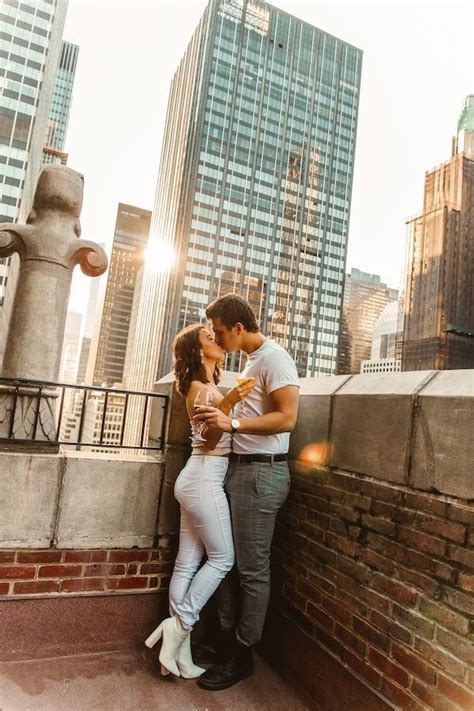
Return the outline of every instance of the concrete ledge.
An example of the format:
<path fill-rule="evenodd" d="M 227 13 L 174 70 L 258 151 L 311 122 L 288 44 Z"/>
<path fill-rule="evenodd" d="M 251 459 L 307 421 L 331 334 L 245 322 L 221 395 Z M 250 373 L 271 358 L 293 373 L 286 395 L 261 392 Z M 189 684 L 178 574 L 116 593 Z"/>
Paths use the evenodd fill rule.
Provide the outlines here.
<path fill-rule="evenodd" d="M 414 397 L 429 380 L 435 375 L 436 371 L 416 371 L 400 373 L 360 375 L 353 376 L 335 395 L 331 436 L 333 447 L 332 466 L 354 472 L 358 472 L 393 483 L 404 484 L 408 482 L 408 470 Z"/>
<path fill-rule="evenodd" d="M 466 499 L 474 499 L 474 479 L 472 473 L 474 457 L 474 375 L 472 370 L 441 371 L 419 393 L 415 417 L 412 463 L 409 483 L 416 488 L 437 491 L 441 493 Z"/>
<path fill-rule="evenodd" d="M 63 477 L 55 541 L 59 548 L 148 547 L 153 545 L 156 523 L 162 468 L 158 462 L 138 459 L 102 460 L 95 458 L 79 458 L 69 455 L 66 459 L 66 465 Z"/>
<path fill-rule="evenodd" d="M 53 537 L 56 511 L 59 493 L 61 476 L 61 461 L 57 455 L 47 455 L 37 454 L 31 455 L 17 453 L 13 454 L 1 452 L 0 457 L 0 548 L 34 547 L 48 547 Z"/>

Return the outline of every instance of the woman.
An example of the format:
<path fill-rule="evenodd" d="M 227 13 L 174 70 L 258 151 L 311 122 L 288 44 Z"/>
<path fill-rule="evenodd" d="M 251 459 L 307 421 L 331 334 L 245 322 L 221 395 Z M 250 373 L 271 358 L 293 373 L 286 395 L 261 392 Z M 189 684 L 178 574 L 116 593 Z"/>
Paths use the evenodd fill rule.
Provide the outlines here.
<path fill-rule="evenodd" d="M 144 643 L 151 648 L 163 636 L 163 641 L 159 657 L 163 674 L 171 673 L 188 678 L 195 678 L 205 671 L 193 664 L 190 643 L 190 633 L 198 619 L 200 612 L 235 562 L 229 506 L 223 486 L 231 447 L 231 435 L 197 425 L 192 421 L 198 406 L 212 403 L 228 415 L 235 404 L 244 398 L 254 384 L 250 381 L 233 388 L 224 398 L 217 387 L 220 377 L 219 365 L 225 353 L 216 343 L 212 335 L 201 323 L 184 328 L 176 337 L 173 344 L 174 368 L 177 390 L 185 399 L 191 425 L 192 455 L 176 480 L 175 495 L 181 507 L 179 547 L 169 591 L 171 617 L 164 620 Z M 200 568 L 204 552 L 208 558 Z"/>

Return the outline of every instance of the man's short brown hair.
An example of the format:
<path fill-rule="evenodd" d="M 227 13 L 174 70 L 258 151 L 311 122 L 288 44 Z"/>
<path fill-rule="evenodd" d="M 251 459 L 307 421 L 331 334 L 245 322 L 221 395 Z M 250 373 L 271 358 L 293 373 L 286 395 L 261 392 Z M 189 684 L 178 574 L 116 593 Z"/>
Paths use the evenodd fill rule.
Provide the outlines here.
<path fill-rule="evenodd" d="M 241 323 L 248 332 L 259 332 L 259 327 L 253 309 L 245 299 L 236 293 L 229 293 L 211 302 L 206 309 L 206 316 L 208 319 L 219 318 L 226 327 L 230 329 L 237 323 Z"/>

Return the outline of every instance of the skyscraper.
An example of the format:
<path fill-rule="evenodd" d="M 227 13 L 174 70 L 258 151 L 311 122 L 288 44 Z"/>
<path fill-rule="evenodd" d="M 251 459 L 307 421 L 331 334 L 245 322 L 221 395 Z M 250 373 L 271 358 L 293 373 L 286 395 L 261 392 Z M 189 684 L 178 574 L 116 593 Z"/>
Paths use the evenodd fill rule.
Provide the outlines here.
<path fill-rule="evenodd" d="M 105 296 L 100 325 L 98 329 L 96 347 L 92 348 L 88 368 L 93 373 L 92 384 L 100 386 L 104 384 L 109 386 L 123 381 L 125 358 L 137 272 L 143 260 L 143 253 L 147 244 L 151 215 L 150 211 L 125 204 L 119 203 Z"/>
<path fill-rule="evenodd" d="M 85 382 L 86 374 L 95 322 L 98 317 L 98 308 L 101 283 L 101 278 L 95 278 L 90 281 L 89 294 L 82 335 L 80 349 L 79 364 L 77 374 L 77 383 L 81 384 Z M 105 248 L 105 244 L 101 243 L 101 247 Z"/>
<path fill-rule="evenodd" d="M 68 310 L 66 320 L 63 345 L 58 380 L 62 383 L 75 383 L 76 379 L 79 356 L 79 350 L 82 318 L 82 314 Z"/>
<path fill-rule="evenodd" d="M 43 156 L 43 163 L 67 163 L 67 156 L 63 151 L 65 145 L 66 135 L 70 112 L 75 74 L 79 50 L 78 46 L 63 40 L 61 47 L 61 53 L 55 79 Z"/>
<path fill-rule="evenodd" d="M 362 361 L 370 358 L 372 340 L 374 327 L 379 317 L 389 301 L 396 301 L 399 293 L 382 282 L 379 275 L 367 273 L 353 268 L 350 274 L 347 274 L 345 283 L 338 372 L 342 373 L 356 373 L 360 372 Z"/>
<path fill-rule="evenodd" d="M 0 10 L 0 75 L 3 79 L 0 83 L 0 223 L 5 222 L 25 221 L 30 210 L 38 176 L 42 165 L 42 155 L 56 70 L 60 54 L 62 34 L 67 10 L 67 0 L 37 0 L 33 3 L 20 0 L 16 2 L 2 2 Z M 0 365 L 3 357 L 20 260 L 16 256 L 6 260 L 0 258 Z"/>
<path fill-rule="evenodd" d="M 172 245 L 177 261 L 167 276 L 155 273 L 152 264 L 145 265 L 136 331 L 136 348 L 129 386 L 146 388 L 171 367 L 171 341 L 178 329 L 203 318 L 206 304 L 218 295 L 237 290 L 253 304 L 264 333 L 274 338 L 294 356 L 301 375 L 335 373 L 350 205 L 362 55 L 358 49 L 266 3 L 243 0 L 210 0 L 174 77 L 171 88 L 149 248 Z M 239 368 L 240 362 L 233 360 L 227 367 Z"/>
<path fill-rule="evenodd" d="M 409 245 L 404 326 L 402 349 L 402 370 L 473 368 L 474 364 L 474 128 L 474 95 L 467 97 L 458 125 L 458 131 L 453 143 L 453 154 L 450 160 L 426 173 L 424 191 L 423 212 L 408 221 Z"/>
<path fill-rule="evenodd" d="M 389 301 L 385 307 L 374 325 L 371 348 L 370 359 L 362 360 L 360 373 L 397 372 L 401 370 L 401 342 L 403 322 L 403 304 L 401 298 L 397 301 Z"/>

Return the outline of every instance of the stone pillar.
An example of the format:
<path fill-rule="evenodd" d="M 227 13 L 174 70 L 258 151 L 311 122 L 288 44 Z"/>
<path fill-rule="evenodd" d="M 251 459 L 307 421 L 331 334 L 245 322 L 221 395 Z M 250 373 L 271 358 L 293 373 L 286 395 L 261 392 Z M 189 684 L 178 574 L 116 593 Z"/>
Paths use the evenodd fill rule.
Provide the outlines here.
<path fill-rule="evenodd" d="M 2 376 L 45 382 L 56 381 L 58 377 L 67 309 L 73 269 L 78 263 L 86 276 L 98 276 L 105 272 L 108 262 L 104 250 L 95 243 L 80 239 L 80 217 L 83 193 L 83 176 L 65 166 L 50 166 L 43 169 L 38 181 L 32 210 L 25 225 L 0 224 L 0 257 L 7 257 L 15 252 L 20 255 L 21 265 L 3 364 Z M 20 387 L 3 383 L 0 387 L 0 438 L 55 440 L 54 402 L 57 392 L 55 388 L 43 388 L 40 393 L 38 386 Z"/>

